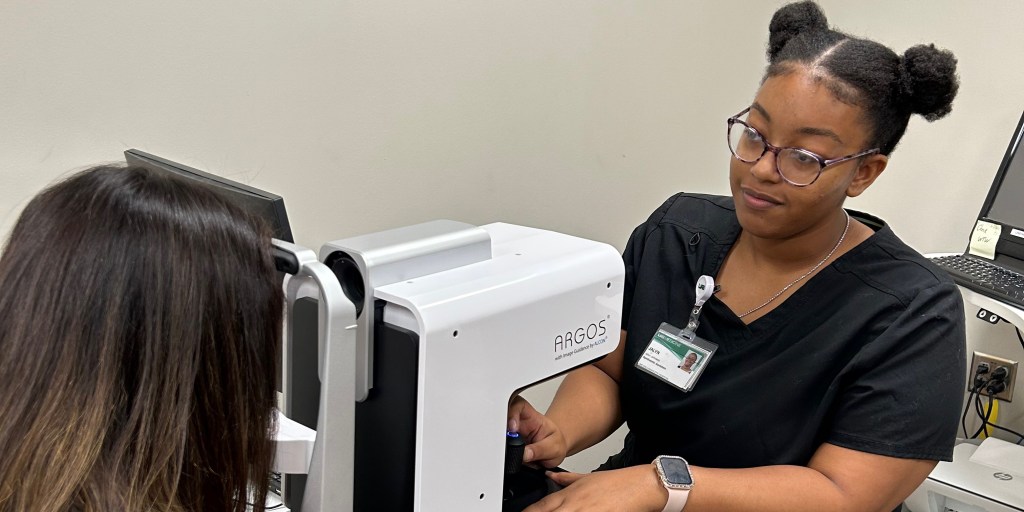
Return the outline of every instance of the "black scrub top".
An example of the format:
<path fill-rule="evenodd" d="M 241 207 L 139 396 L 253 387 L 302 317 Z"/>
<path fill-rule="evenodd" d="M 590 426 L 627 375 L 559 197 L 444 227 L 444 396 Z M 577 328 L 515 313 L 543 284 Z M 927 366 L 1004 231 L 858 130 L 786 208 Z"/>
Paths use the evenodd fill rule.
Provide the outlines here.
<path fill-rule="evenodd" d="M 965 380 L 965 339 L 963 305 L 959 291 L 948 276 L 900 240 L 881 220 L 853 211 L 851 215 L 877 230 L 874 235 L 821 270 L 769 313 L 746 326 L 724 303 L 713 297 L 703 308 L 698 335 L 719 345 L 691 393 L 683 392 L 634 367 L 662 321 L 684 327 L 694 302 L 695 281 L 704 273 L 715 277 L 740 230 L 731 197 L 677 194 L 634 231 L 624 252 L 626 272 L 623 324 L 627 337 L 620 399 L 629 431 L 623 451 L 608 461 L 603 469 L 648 463 L 660 454 L 679 455 L 698 466 L 732 468 L 785 464 L 805 465 L 823 442 L 856 450 L 894 457 L 951 460 Z"/>

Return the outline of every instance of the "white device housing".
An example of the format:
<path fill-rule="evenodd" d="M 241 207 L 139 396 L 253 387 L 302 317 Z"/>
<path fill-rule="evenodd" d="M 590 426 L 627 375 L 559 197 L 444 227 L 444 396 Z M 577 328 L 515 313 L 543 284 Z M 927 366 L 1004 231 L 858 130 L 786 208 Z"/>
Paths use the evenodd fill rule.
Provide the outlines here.
<path fill-rule="evenodd" d="M 977 445 L 962 443 L 954 447 L 953 462 L 939 462 L 927 479 L 921 485 L 905 502 L 906 508 L 913 512 L 1024 512 L 1024 475 L 1017 473 L 1011 473 L 1003 469 L 972 461 L 972 457 L 978 449 Z M 1022 456 L 1024 458 L 1024 447 L 1017 446 Z"/>
<path fill-rule="evenodd" d="M 382 321 L 417 333 L 419 340 L 415 448 L 414 511 L 500 511 L 502 506 L 506 420 L 509 399 L 519 390 L 595 360 L 611 352 L 619 342 L 624 271 L 620 253 L 609 245 L 554 232 L 502 223 L 476 227 L 450 221 L 438 221 L 325 244 L 320 253 L 321 260 L 330 261 L 332 255 L 342 253 L 360 265 L 367 290 L 357 332 L 371 338 L 362 341 L 372 348 L 373 301 L 385 301 Z"/>
<path fill-rule="evenodd" d="M 333 273 L 319 261 L 311 250 L 284 241 L 273 239 L 275 251 L 287 256 L 294 268 L 286 270 L 289 275 L 286 290 L 287 318 L 291 319 L 296 298 L 304 293 L 317 298 L 318 366 L 316 370 L 321 381 L 316 436 L 304 435 L 298 425 L 278 429 L 273 435 L 277 441 L 277 470 L 289 469 L 310 476 L 303 497 L 305 512 L 350 511 L 353 506 L 354 466 L 354 426 L 356 389 L 354 376 L 356 372 L 355 307 L 347 298 Z M 287 328 L 283 353 L 284 367 L 288 365 L 293 329 Z M 286 378 L 282 388 L 286 406 L 290 395 Z M 299 461 L 299 467 L 286 467 Z"/>
<path fill-rule="evenodd" d="M 375 297 L 387 301 L 384 321 L 418 332 L 421 342 L 415 500 L 415 511 L 501 511 L 506 425 L 508 400 L 520 389 L 559 374 L 611 352 L 619 341 L 623 278 L 622 257 L 610 246 L 561 234 L 505 224 L 492 224 L 482 227 L 491 235 L 493 256 L 489 260 L 375 289 Z"/>
<path fill-rule="evenodd" d="M 353 511 L 351 477 L 387 483 L 387 475 L 360 475 L 352 450 L 354 402 L 366 399 L 373 386 L 373 322 L 383 322 L 415 333 L 418 340 L 414 460 L 393 462 L 414 466 L 413 511 L 501 511 L 503 493 L 506 419 L 509 399 L 521 389 L 589 363 L 612 352 L 619 343 L 624 279 L 623 263 L 618 251 L 609 245 L 549 231 L 501 223 L 478 227 L 451 221 L 437 221 L 327 243 L 321 249 L 320 258 L 329 266 L 343 256 L 344 271 L 331 267 L 343 287 L 359 283 L 338 275 L 358 266 L 364 295 L 345 290 L 348 300 L 361 301 L 362 312 L 354 319 L 353 303 L 338 299 L 319 266 L 300 251 L 299 266 L 316 279 L 291 279 L 288 288 L 289 320 L 296 300 L 303 297 L 319 298 L 319 372 L 322 383 L 316 434 L 301 429 L 280 429 L 280 470 L 304 474 L 303 466 L 310 464 L 302 512 Z M 344 367 L 325 363 L 324 356 L 344 354 Z M 290 328 L 284 357 L 287 368 L 292 341 Z M 327 385 L 345 387 L 342 393 L 329 392 Z M 374 318 L 380 301 L 384 318 Z M 291 391 L 284 388 L 286 410 Z M 324 306 L 325 295 L 335 304 Z M 379 510 L 364 503 L 364 510 Z M 332 452 L 338 457 L 322 458 Z"/>
<path fill-rule="evenodd" d="M 362 303 L 355 306 L 361 310 L 356 333 L 356 396 L 359 401 L 365 400 L 373 386 L 373 331 L 375 319 L 374 290 L 380 287 L 409 279 L 452 269 L 461 266 L 486 260 L 491 257 L 491 246 L 487 231 L 475 226 L 450 220 L 438 220 L 359 236 L 327 243 L 321 248 L 320 259 L 337 270 L 337 259 L 348 259 L 351 263 L 349 271 L 358 268 L 360 276 L 356 281 L 347 280 L 352 274 L 342 271 L 339 277 L 347 295 L 355 302 L 361 295 Z"/>

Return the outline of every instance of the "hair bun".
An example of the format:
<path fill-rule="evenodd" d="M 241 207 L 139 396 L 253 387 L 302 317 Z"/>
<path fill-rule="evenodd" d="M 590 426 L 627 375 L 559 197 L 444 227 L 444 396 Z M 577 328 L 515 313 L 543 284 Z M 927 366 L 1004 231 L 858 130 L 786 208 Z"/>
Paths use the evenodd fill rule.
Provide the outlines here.
<path fill-rule="evenodd" d="M 946 50 L 941 50 L 932 44 L 914 46 L 907 50 L 901 58 L 899 69 L 901 90 L 909 107 L 910 112 L 922 115 L 927 121 L 933 121 L 941 118 L 950 113 L 953 101 L 959 88 L 959 81 L 956 71 L 957 60 L 952 53 Z"/>
<path fill-rule="evenodd" d="M 769 26 L 769 41 L 767 54 L 770 62 L 773 62 L 776 56 L 793 37 L 803 32 L 819 30 L 828 30 L 828 22 L 824 13 L 818 5 L 810 0 L 786 5 L 775 12 Z"/>

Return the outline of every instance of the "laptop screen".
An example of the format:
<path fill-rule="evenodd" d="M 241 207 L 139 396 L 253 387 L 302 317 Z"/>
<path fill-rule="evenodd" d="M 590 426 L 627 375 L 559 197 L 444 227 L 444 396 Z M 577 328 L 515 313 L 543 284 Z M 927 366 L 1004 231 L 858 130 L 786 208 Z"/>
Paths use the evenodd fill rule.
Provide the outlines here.
<path fill-rule="evenodd" d="M 1019 269 L 1024 268 L 1024 153 L 1020 148 L 1022 136 L 1024 132 L 1024 115 L 1022 115 L 998 170 L 980 214 L 979 218 L 1000 225 L 1001 229 L 995 251 L 996 261 Z"/>

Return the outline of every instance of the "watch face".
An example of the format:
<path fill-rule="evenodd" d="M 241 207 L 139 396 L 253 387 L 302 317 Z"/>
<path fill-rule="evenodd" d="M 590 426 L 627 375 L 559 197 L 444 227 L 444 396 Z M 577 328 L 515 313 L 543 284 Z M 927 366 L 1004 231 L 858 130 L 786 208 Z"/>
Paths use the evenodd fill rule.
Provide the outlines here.
<path fill-rule="evenodd" d="M 692 485 L 693 481 L 689 471 L 688 466 L 684 461 L 677 458 L 670 458 L 666 457 L 660 459 L 661 469 L 667 483 L 678 485 Z"/>

